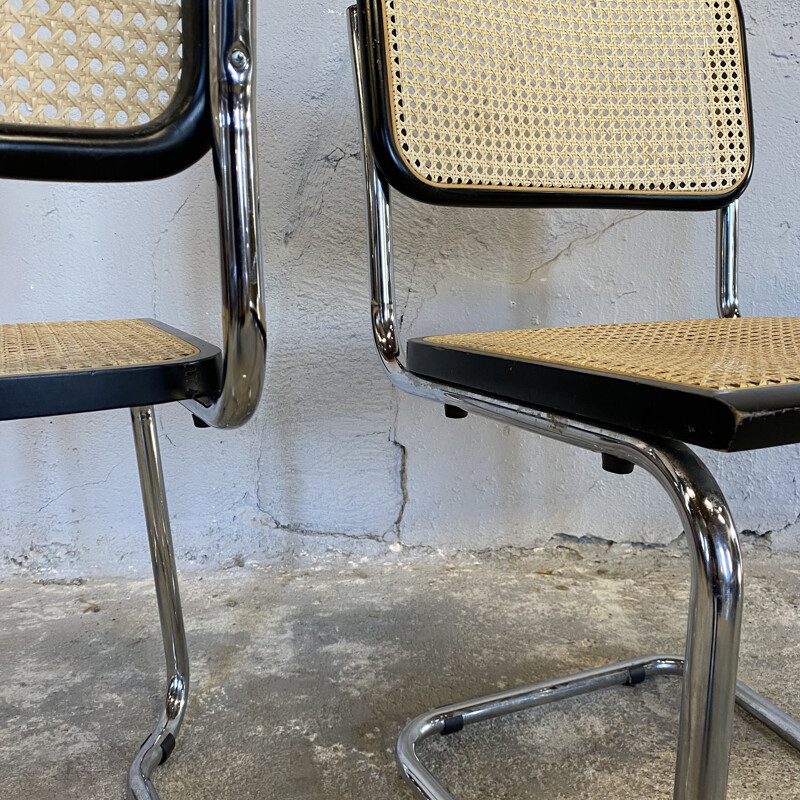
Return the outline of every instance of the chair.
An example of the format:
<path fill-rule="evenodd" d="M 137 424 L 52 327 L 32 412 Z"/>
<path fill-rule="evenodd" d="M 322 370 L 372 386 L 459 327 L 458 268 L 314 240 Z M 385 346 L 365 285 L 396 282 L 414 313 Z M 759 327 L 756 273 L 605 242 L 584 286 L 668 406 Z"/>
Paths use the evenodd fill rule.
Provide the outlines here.
<path fill-rule="evenodd" d="M 158 800 L 150 773 L 172 753 L 188 700 L 189 666 L 153 406 L 176 401 L 187 407 L 198 427 L 232 428 L 243 424 L 257 408 L 264 379 L 266 340 L 262 291 L 259 205 L 254 118 L 254 4 L 247 0 L 125 0 L 104 4 L 81 0 L 70 3 L 12 0 L 5 4 L 1 38 L 6 51 L 0 71 L 0 176 L 71 181 L 130 181 L 165 177 L 188 167 L 211 148 L 216 176 L 221 259 L 223 345 L 221 349 L 154 320 L 123 320 L 0 325 L 0 419 L 10 419 L 130 407 L 166 660 L 168 680 L 163 714 L 134 759 L 128 775 L 128 796 L 134 800 Z"/>
<path fill-rule="evenodd" d="M 448 418 L 475 413 L 601 454 L 604 469 L 625 475 L 637 465 L 651 473 L 673 499 L 690 543 L 692 580 L 685 656 L 647 656 L 583 673 L 448 706 L 420 715 L 405 727 L 396 746 L 400 768 L 418 796 L 432 800 L 452 800 L 452 796 L 420 760 L 415 746 L 433 734 L 452 734 L 473 723 L 613 685 L 635 685 L 653 675 L 682 675 L 683 684 L 674 796 L 678 800 L 724 800 L 726 793 L 733 712 L 735 701 L 793 745 L 800 748 L 800 725 L 736 679 L 741 618 L 742 566 L 736 530 L 725 499 L 710 472 L 686 444 L 732 451 L 800 442 L 799 319 L 740 318 L 736 278 L 737 199 L 751 177 L 753 139 L 743 21 L 736 0 L 595 3 L 582 0 L 413 0 L 359 0 L 348 16 L 363 139 L 373 331 L 381 361 L 391 381 L 403 391 L 441 403 Z M 588 326 L 430 336 L 411 340 L 404 356 L 395 317 L 390 186 L 420 201 L 445 205 L 510 207 L 567 206 L 717 211 L 719 319 Z"/>

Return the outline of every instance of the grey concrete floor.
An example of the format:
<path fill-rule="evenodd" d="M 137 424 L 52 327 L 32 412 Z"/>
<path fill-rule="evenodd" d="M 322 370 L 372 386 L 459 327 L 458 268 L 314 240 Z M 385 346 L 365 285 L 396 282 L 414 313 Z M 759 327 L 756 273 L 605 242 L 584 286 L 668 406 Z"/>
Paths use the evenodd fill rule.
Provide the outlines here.
<path fill-rule="evenodd" d="M 183 575 L 182 590 L 193 665 L 193 694 L 187 721 L 172 759 L 155 775 L 163 800 L 411 798 L 392 761 L 394 739 L 407 719 L 434 706 L 647 653 L 682 651 L 689 562 L 681 548 L 644 550 L 563 541 L 531 553 L 404 557 L 386 564 L 353 564 L 334 560 L 311 568 L 217 571 Z M 129 760 L 159 714 L 163 670 L 152 589 L 148 579 L 91 579 L 67 585 L 19 577 L 0 580 L 0 798 L 121 798 Z M 424 745 L 424 756 L 458 798 L 670 798 L 679 697 L 679 682 L 665 677 L 632 689 L 620 688 L 488 723 Z M 746 546 L 747 589 L 740 676 L 792 712 L 800 715 L 800 624 L 800 558 Z M 737 714 L 729 799 L 800 798 L 800 757 L 757 724 Z"/>

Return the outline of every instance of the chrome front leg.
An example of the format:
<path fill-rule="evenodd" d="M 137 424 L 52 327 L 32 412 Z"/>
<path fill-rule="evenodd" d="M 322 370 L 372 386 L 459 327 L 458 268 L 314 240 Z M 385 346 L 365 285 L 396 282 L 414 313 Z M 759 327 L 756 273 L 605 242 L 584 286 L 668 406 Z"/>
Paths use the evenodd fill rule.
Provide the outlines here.
<path fill-rule="evenodd" d="M 574 445 L 616 456 L 640 466 L 656 478 L 669 495 L 678 512 L 690 545 L 692 577 L 674 795 L 675 800 L 725 800 L 726 794 L 741 626 L 742 566 L 738 536 L 724 495 L 708 469 L 689 447 L 680 442 L 663 439 L 646 440 L 633 435 L 601 429 L 588 424 L 532 410 L 519 409 L 514 415 L 516 425 Z M 499 408 L 496 403 L 464 397 L 458 405 L 493 418 L 504 419 L 509 410 Z"/>
<path fill-rule="evenodd" d="M 726 501 L 716 482 L 699 458 L 685 445 L 672 443 L 668 450 L 660 448 L 660 458 L 665 459 L 675 477 L 670 494 L 678 509 L 691 545 L 692 575 L 683 688 L 674 793 L 675 800 L 725 800 L 726 795 L 735 697 L 740 635 L 743 581 L 741 556 L 737 533 Z"/>
<path fill-rule="evenodd" d="M 674 791 L 674 800 L 725 800 L 733 716 L 741 621 L 742 567 L 737 534 L 723 494 L 705 466 L 687 446 L 670 440 L 645 440 L 633 435 L 602 429 L 587 423 L 472 395 L 449 387 L 409 383 L 414 393 L 439 395 L 441 401 L 580 447 L 612 455 L 638 465 L 654 476 L 669 494 L 678 511 L 689 541 L 692 560 L 692 584 L 685 659 L 646 657 L 646 670 L 684 672 L 683 690 Z M 562 691 L 574 693 L 639 678 L 619 671 L 625 664 L 603 669 L 601 674 L 580 675 L 539 686 L 522 688 L 508 696 L 488 698 L 439 709 L 412 722 L 399 743 L 398 756 L 405 775 L 421 797 L 433 800 L 453 800 L 421 763 L 414 751 L 415 744 L 435 732 L 453 732 L 457 726 L 556 698 Z M 751 690 L 740 686 L 740 703 L 791 743 L 797 742 L 800 726 Z M 455 715 L 461 718 L 444 731 L 444 718 Z"/>
<path fill-rule="evenodd" d="M 128 782 L 128 800 L 158 800 L 158 795 L 150 779 L 154 768 L 165 761 L 172 752 L 186 707 L 189 685 L 189 666 L 178 584 L 154 411 L 152 407 L 136 407 L 131 409 L 132 422 L 155 584 L 166 662 L 168 681 L 164 711 L 155 729 L 141 747 L 130 768 Z"/>

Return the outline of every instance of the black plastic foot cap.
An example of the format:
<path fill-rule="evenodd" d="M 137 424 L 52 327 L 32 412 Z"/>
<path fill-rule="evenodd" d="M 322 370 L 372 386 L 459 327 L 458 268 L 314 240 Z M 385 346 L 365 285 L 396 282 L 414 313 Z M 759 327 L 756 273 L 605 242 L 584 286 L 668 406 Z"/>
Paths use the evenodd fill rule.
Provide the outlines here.
<path fill-rule="evenodd" d="M 173 751 L 175 746 L 175 739 L 172 733 L 168 733 L 164 738 L 161 744 L 162 756 L 161 761 L 158 763 L 163 764 L 167 760 Z"/>
<path fill-rule="evenodd" d="M 446 718 L 444 722 L 444 726 L 441 732 L 443 736 L 452 734 L 462 730 L 464 726 L 464 720 L 462 715 L 457 715 L 455 716 Z"/>
<path fill-rule="evenodd" d="M 633 463 L 625 459 L 606 453 L 602 453 L 602 466 L 604 470 L 613 473 L 623 475 L 632 473 L 634 467 Z"/>
<path fill-rule="evenodd" d="M 445 404 L 444 407 L 445 417 L 451 419 L 462 419 L 468 417 L 468 412 L 461 408 L 460 407 L 448 404 Z"/>
<path fill-rule="evenodd" d="M 628 670 L 628 679 L 625 685 L 630 686 L 635 686 L 643 682 L 647 676 L 646 669 L 643 667 L 635 667 Z"/>

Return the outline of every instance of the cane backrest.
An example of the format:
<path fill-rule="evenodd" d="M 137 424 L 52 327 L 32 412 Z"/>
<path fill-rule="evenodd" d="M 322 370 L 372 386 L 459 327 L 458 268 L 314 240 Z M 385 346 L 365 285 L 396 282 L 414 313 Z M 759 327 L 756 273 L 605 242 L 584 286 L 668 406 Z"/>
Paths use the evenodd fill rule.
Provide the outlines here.
<path fill-rule="evenodd" d="M 0 120 L 11 123 L 90 127 L 127 127 L 145 124 L 162 114 L 176 94 L 181 65 L 181 2 L 175 0 L 1 0 L 0 9 Z"/>
<path fill-rule="evenodd" d="M 558 193 L 580 204 L 582 194 L 663 199 L 729 199 L 744 187 L 753 161 L 744 33 L 736 0 L 363 0 L 372 34 L 373 75 L 382 79 L 374 109 L 396 170 L 434 190 L 429 199 L 441 200 L 442 190 L 467 187 L 479 193 Z"/>
<path fill-rule="evenodd" d="M 0 0 L 0 176 L 76 180 L 130 180 L 159 177 L 184 168 L 206 150 L 210 142 L 207 108 L 208 80 L 208 9 L 204 0 Z"/>

